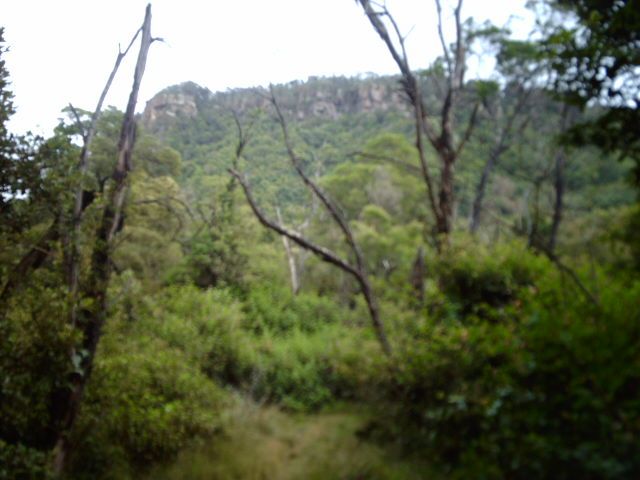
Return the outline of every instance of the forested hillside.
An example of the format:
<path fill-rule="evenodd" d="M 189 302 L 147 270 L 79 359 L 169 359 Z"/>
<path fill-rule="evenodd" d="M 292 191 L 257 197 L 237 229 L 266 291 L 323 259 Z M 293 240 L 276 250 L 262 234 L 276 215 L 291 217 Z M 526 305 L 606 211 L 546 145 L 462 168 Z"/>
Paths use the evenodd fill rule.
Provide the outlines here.
<path fill-rule="evenodd" d="M 69 106 L 51 138 L 9 134 L 6 123 L 15 110 L 7 70 L 0 56 L 0 212 L 0 479 L 125 479 L 130 478 L 259 479 L 348 478 L 369 479 L 474 478 L 632 479 L 640 476 L 640 211 L 638 196 L 637 77 L 634 103 L 598 100 L 592 76 L 581 77 L 559 60 L 573 57 L 597 69 L 597 54 L 566 38 L 605 39 L 618 68 L 607 71 L 611 78 L 639 65 L 637 54 L 624 49 L 638 40 L 637 30 L 619 27 L 619 15 L 638 14 L 637 2 L 605 2 L 595 23 L 596 2 L 546 2 L 555 13 L 573 14 L 573 23 L 547 23 L 537 42 L 512 40 L 503 30 L 461 21 L 461 1 L 451 16 L 458 24 L 457 37 L 430 69 L 412 70 L 391 13 L 368 0 L 358 0 L 364 14 L 399 68 L 397 76 L 315 77 L 282 85 L 214 92 L 191 82 L 168 87 L 148 101 L 142 114 L 135 113 L 147 55 L 153 55 L 150 8 L 135 39 L 140 41 L 133 86 L 126 109 L 99 105 L 95 112 Z M 476 41 L 490 41 L 497 53 L 494 76 L 480 80 L 465 77 L 466 54 Z M 112 75 L 117 71 L 127 50 L 118 54 Z"/>
<path fill-rule="evenodd" d="M 402 97 L 398 77 L 370 77 L 366 78 L 313 78 L 306 81 L 274 86 L 274 90 L 293 128 L 310 172 L 321 176 L 352 175 L 366 166 L 407 173 L 407 177 L 420 176 L 412 143 L 413 123 L 407 103 Z M 148 132 L 181 153 L 183 161 L 180 183 L 187 190 L 197 192 L 199 183 L 220 176 L 226 177 L 238 138 L 234 114 L 252 126 L 252 140 L 246 147 L 247 169 L 257 182 L 270 190 L 272 197 L 264 200 L 288 206 L 303 199 L 291 197 L 292 192 L 304 193 L 286 159 L 274 113 L 270 109 L 268 91 L 262 88 L 213 93 L 192 83 L 168 87 L 148 102 L 141 122 Z M 561 106 L 549 96 L 540 91 L 526 113 L 526 124 L 515 145 L 504 154 L 492 186 L 498 190 L 489 194 L 487 201 L 505 204 L 493 205 L 492 213 L 506 220 L 527 216 L 537 177 L 544 177 L 542 188 L 550 188 L 555 144 L 554 137 L 561 129 Z M 633 162 L 618 162 L 593 148 L 570 152 L 567 168 L 568 195 L 572 196 L 567 208 L 578 216 L 580 211 L 619 206 L 634 203 L 634 189 L 628 181 Z M 496 121 L 487 110 L 479 115 L 476 133 L 458 167 L 457 199 L 458 217 L 468 218 L 477 185 L 495 133 Z M 476 85 L 471 81 L 467 87 L 470 93 L 459 106 L 459 117 L 467 119 L 474 107 Z M 510 91 L 503 91 L 499 99 L 508 109 Z"/>

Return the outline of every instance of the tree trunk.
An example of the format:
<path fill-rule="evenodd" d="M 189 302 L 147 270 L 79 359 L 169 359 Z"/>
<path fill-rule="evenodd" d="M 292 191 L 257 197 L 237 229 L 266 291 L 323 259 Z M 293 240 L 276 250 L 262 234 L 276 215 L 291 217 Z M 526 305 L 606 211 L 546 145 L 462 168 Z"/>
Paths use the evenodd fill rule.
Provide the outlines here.
<path fill-rule="evenodd" d="M 53 470 L 58 475 L 62 474 L 71 449 L 69 435 L 75 423 L 87 382 L 91 375 L 96 351 L 106 317 L 107 305 L 107 291 L 111 273 L 112 240 L 114 236 L 123 226 L 122 211 L 126 195 L 128 174 L 131 169 L 131 157 L 135 139 L 135 109 L 141 81 L 144 73 L 149 48 L 153 40 L 151 36 L 151 5 L 147 5 L 141 32 L 141 44 L 135 68 L 134 81 L 123 120 L 118 147 L 118 159 L 112 175 L 114 184 L 104 209 L 101 222 L 96 235 L 91 264 L 91 272 L 84 293 L 88 306 L 78 310 L 78 323 L 82 333 L 82 350 L 72 353 L 79 357 L 80 371 L 73 374 L 71 380 L 72 386 L 66 398 L 60 402 L 59 417 L 59 431 L 54 450 Z"/>
<path fill-rule="evenodd" d="M 421 245 L 418 249 L 416 257 L 413 264 L 410 280 L 411 285 L 414 291 L 415 299 L 420 307 L 424 304 L 424 282 L 426 271 L 425 264 L 424 249 Z"/>
<path fill-rule="evenodd" d="M 439 152 L 442 157 L 442 165 L 441 180 L 439 194 L 439 203 L 441 216 L 438 220 L 437 229 L 438 233 L 447 236 L 451 233 L 455 198 L 454 197 L 454 184 L 455 158 Z"/>
<path fill-rule="evenodd" d="M 297 266 L 296 265 L 295 257 L 291 248 L 288 237 L 285 235 L 281 235 L 282 240 L 285 251 L 287 257 L 290 274 L 291 282 L 292 294 L 297 295 L 300 288 L 300 284 Z M 279 207 L 276 207 L 276 211 L 278 223 L 281 225 L 283 224 L 280 209 Z"/>
<path fill-rule="evenodd" d="M 71 229 L 69 236 L 68 275 L 69 292 L 73 302 L 71 313 L 71 325 L 75 327 L 76 321 L 77 307 L 76 303 L 79 285 L 80 269 L 79 235 L 84 209 L 84 193 L 82 187 L 82 180 L 89 168 L 90 147 L 96 132 L 98 122 L 104 102 L 121 63 L 129 51 L 142 29 L 138 29 L 124 52 L 119 51 L 114 65 L 100 96 L 90 121 L 89 128 L 83 132 L 83 143 L 78 167 L 80 180 L 75 196 Z"/>
<path fill-rule="evenodd" d="M 565 175 L 566 153 L 565 147 L 559 146 L 555 157 L 554 178 L 554 187 L 555 197 L 553 214 L 551 230 L 549 240 L 547 247 L 550 253 L 554 254 L 556 246 L 560 224 L 563 218 L 564 206 L 564 196 L 566 184 Z M 570 107 L 568 104 L 564 104 L 562 112 L 560 127 L 560 132 L 565 132 L 567 127 Z"/>
<path fill-rule="evenodd" d="M 473 204 L 469 227 L 470 233 L 475 233 L 477 230 L 480 224 L 481 213 L 483 208 L 483 202 L 489 178 L 499 158 L 505 149 L 500 145 L 492 150 L 483 169 L 479 182 L 477 186 Z"/>

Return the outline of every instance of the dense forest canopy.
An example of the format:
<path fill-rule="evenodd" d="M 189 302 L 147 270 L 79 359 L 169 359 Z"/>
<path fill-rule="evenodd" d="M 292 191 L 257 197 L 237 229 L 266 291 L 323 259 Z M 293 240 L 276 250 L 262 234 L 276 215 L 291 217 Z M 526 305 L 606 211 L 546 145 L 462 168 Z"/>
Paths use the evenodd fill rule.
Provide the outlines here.
<path fill-rule="evenodd" d="M 0 40 L 0 479 L 79 478 L 389 478 L 553 478 L 626 479 L 640 477 L 640 309 L 639 98 L 640 6 L 636 0 L 535 1 L 537 25 L 529 40 L 515 39 L 507 29 L 466 19 L 462 0 L 451 6 L 435 1 L 442 54 L 428 69 L 412 69 L 404 28 L 383 3 L 357 0 L 364 21 L 371 25 L 382 55 L 390 55 L 398 74 L 331 77 L 215 93 L 193 82 L 170 86 L 150 98 L 142 114 L 135 114 L 148 57 L 154 54 L 151 5 L 129 43 L 121 47 L 94 111 L 67 105 L 52 136 L 13 135 L 6 125 L 15 112 L 11 81 L 4 59 L 11 38 Z M 103 103 L 127 56 L 136 57 L 129 103 L 117 108 Z M 479 51 L 496 65 L 487 78 L 469 78 L 469 57 Z"/>

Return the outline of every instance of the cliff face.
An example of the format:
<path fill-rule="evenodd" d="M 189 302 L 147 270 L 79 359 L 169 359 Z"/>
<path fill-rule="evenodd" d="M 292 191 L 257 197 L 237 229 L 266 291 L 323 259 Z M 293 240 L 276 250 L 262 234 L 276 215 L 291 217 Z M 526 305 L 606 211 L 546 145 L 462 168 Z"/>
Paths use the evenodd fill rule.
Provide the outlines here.
<path fill-rule="evenodd" d="M 192 118 L 196 116 L 198 112 L 197 106 L 193 96 L 183 93 L 160 93 L 156 95 L 147 103 L 143 116 L 143 123 L 152 128 L 162 122 L 165 118 L 174 118 L 181 117 Z"/>
<path fill-rule="evenodd" d="M 335 119 L 342 115 L 378 111 L 387 111 L 403 108 L 403 101 L 396 79 L 392 77 L 380 77 L 360 79 L 339 77 L 333 78 L 321 78 L 311 77 L 307 82 L 292 82 L 274 87 L 275 93 L 283 110 L 290 116 L 299 120 L 314 118 Z M 201 115 L 232 110 L 242 113 L 255 109 L 269 109 L 269 102 L 264 88 L 248 89 L 239 89 L 214 93 L 191 82 L 170 87 L 158 93 L 147 103 L 142 119 L 144 126 L 153 133 L 161 133 L 183 119 L 193 119 Z"/>
<path fill-rule="evenodd" d="M 170 87 L 156 94 L 152 99 L 148 101 L 142 116 L 142 123 L 148 130 L 154 133 L 161 133 L 174 124 L 180 119 L 192 119 L 198 116 L 199 110 L 198 105 L 203 97 L 207 98 L 211 92 L 191 82 L 179 85 Z"/>

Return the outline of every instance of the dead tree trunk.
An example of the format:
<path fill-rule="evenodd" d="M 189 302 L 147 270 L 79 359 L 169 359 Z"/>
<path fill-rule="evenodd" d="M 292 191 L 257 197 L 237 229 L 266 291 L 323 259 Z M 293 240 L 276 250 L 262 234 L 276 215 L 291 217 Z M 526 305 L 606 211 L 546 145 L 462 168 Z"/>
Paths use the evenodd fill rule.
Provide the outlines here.
<path fill-rule="evenodd" d="M 403 37 L 394 19 L 385 6 L 366 0 L 357 0 L 373 27 L 385 44 L 400 71 L 402 87 L 413 109 L 416 135 L 416 148 L 419 156 L 421 170 L 426 184 L 430 209 L 434 217 L 436 233 L 446 236 L 451 232 L 455 205 L 455 165 L 475 127 L 479 103 L 475 105 L 462 138 L 457 142 L 454 137 L 454 113 L 464 82 L 467 46 L 461 20 L 462 0 L 459 0 L 454 11 L 456 35 L 456 39 L 452 48 L 448 47 L 444 38 L 440 2 L 436 0 L 438 16 L 438 31 L 446 65 L 447 85 L 442 106 L 438 116 L 439 120 L 437 128 L 432 124 L 419 87 L 419 82 L 410 68 Z M 435 192 L 435 187 L 425 158 L 423 136 L 425 136 L 440 160 L 441 172 L 437 198 Z"/>
<path fill-rule="evenodd" d="M 135 68 L 133 84 L 123 121 L 118 146 L 118 157 L 112 176 L 113 182 L 97 233 L 92 255 L 91 270 L 84 293 L 84 297 L 90 306 L 78 309 L 78 325 L 82 334 L 82 349 L 75 353 L 80 357 L 80 373 L 75 373 L 71 381 L 73 385 L 66 398 L 60 400 L 57 410 L 59 422 L 58 436 L 54 450 L 54 472 L 59 475 L 63 470 L 71 448 L 69 434 L 76 420 L 84 390 L 92 371 L 96 351 L 106 317 L 107 301 L 107 290 L 111 273 L 112 240 L 123 224 L 122 212 L 127 189 L 127 177 L 132 168 L 131 157 L 135 139 L 135 110 L 140 86 L 146 65 L 146 61 L 150 45 L 154 40 L 151 36 L 151 5 L 148 5 L 141 31 L 141 44 Z"/>
<path fill-rule="evenodd" d="M 83 144 L 78 167 L 80 182 L 76 191 L 70 231 L 69 235 L 70 239 L 67 272 L 68 276 L 69 292 L 73 303 L 71 311 L 71 325 L 75 327 L 77 310 L 76 304 L 79 285 L 80 256 L 78 243 L 84 208 L 82 181 L 88 170 L 89 166 L 90 147 L 97 128 L 97 123 L 101 114 L 103 104 L 121 63 L 142 30 L 138 29 L 124 52 L 119 49 L 115 63 L 99 98 L 98 102 L 90 120 L 88 128 L 84 129 L 73 106 L 71 108 L 82 131 Z"/>
<path fill-rule="evenodd" d="M 355 259 L 355 265 L 341 258 L 331 251 L 310 241 L 297 232 L 290 230 L 276 222 L 268 219 L 256 204 L 247 181 L 236 169 L 229 169 L 230 174 L 237 179 L 242 187 L 250 207 L 260 222 L 266 227 L 289 239 L 304 249 L 312 252 L 322 260 L 335 266 L 354 277 L 366 302 L 374 331 L 384 353 L 388 356 L 392 356 L 392 349 L 387 337 L 380 315 L 378 304 L 369 280 L 363 255 L 347 222 L 337 206 L 329 198 L 306 174 L 302 168 L 302 162 L 295 152 L 290 138 L 286 122 L 271 88 L 270 100 L 274 107 L 282 132 L 284 141 L 288 156 L 296 172 L 306 186 L 324 207 L 341 231 Z"/>
<path fill-rule="evenodd" d="M 296 296 L 298 293 L 300 288 L 300 284 L 298 272 L 295 257 L 292 250 L 288 237 L 283 235 L 281 236 L 286 255 L 287 257 L 290 275 L 292 292 Z M 282 217 L 281 215 L 280 208 L 276 207 L 277 222 L 281 225 L 283 225 Z"/>

